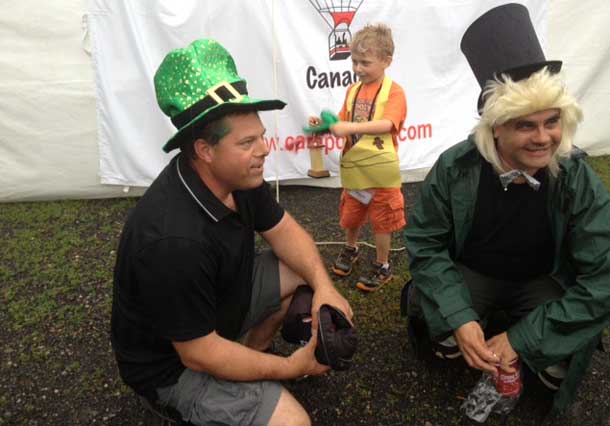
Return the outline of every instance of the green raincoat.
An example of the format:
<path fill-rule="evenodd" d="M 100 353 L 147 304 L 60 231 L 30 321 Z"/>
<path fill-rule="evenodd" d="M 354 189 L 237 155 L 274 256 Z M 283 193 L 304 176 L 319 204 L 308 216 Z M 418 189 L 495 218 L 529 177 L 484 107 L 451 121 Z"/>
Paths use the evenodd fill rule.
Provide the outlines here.
<path fill-rule="evenodd" d="M 585 152 L 575 149 L 571 158 L 560 161 L 560 172 L 557 178 L 549 177 L 548 212 L 555 244 L 555 261 L 551 275 L 567 290 L 561 299 L 544 304 L 535 309 L 508 330 L 509 341 L 520 357 L 533 371 L 537 372 L 571 356 L 567 376 L 555 397 L 554 410 L 564 410 L 574 397 L 576 389 L 585 373 L 602 332 L 610 322 L 610 197 L 604 185 L 584 160 Z M 472 224 L 476 201 L 482 159 L 471 135 L 468 140 L 459 143 L 442 154 L 426 178 L 405 231 L 406 244 L 410 258 L 410 269 L 419 294 L 425 318 L 432 336 L 439 336 L 457 328 L 466 322 L 479 319 L 471 304 L 469 293 L 452 260 L 459 258 Z"/>

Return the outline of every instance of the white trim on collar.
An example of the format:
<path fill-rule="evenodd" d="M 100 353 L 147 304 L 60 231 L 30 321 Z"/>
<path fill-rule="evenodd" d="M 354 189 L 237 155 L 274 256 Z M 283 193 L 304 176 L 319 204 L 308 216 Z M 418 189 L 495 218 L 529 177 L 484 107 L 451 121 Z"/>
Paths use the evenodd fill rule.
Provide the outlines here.
<path fill-rule="evenodd" d="M 176 169 L 179 177 L 182 183 L 192 197 L 197 203 L 215 222 L 219 222 L 219 219 L 216 218 L 201 202 L 195 195 L 190 188 L 183 177 L 180 170 L 179 162 L 181 157 L 178 157 L 176 161 Z"/>

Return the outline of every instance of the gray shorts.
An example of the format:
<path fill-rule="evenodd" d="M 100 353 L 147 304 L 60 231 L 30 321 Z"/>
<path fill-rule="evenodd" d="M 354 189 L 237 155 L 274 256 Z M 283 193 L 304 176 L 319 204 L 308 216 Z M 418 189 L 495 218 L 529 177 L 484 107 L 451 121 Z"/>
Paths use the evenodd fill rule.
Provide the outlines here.
<path fill-rule="evenodd" d="M 229 381 L 216 378 L 208 374 L 185 369 L 175 385 L 157 389 L 158 398 L 161 405 L 174 407 L 181 415 L 184 420 L 199 426 L 222 424 L 229 425 L 267 425 L 278 403 L 282 388 L 280 384 L 272 381 L 240 382 Z M 281 304 L 278 259 L 271 251 L 264 251 L 255 258 L 253 277 L 253 287 L 250 307 L 241 329 L 241 335 L 260 323 L 271 314 L 279 310 Z"/>

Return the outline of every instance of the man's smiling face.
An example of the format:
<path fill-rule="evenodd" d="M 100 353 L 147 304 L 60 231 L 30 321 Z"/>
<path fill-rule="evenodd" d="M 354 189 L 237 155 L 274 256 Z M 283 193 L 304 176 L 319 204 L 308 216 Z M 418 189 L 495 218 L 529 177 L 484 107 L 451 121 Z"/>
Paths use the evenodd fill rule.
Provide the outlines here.
<path fill-rule="evenodd" d="M 549 164 L 561 140 L 562 134 L 560 109 L 548 109 L 513 119 L 501 125 L 494 127 L 493 132 L 497 142 L 496 147 L 502 163 L 506 171 L 513 169 L 520 169 L 532 175 Z"/>

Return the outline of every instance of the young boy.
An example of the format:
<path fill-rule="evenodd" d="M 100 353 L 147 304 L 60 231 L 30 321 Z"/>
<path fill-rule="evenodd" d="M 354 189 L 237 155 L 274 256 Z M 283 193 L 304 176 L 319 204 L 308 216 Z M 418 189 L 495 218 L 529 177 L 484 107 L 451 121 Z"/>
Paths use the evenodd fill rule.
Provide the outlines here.
<path fill-rule="evenodd" d="M 402 88 L 385 75 L 385 69 L 391 64 L 394 51 L 391 29 L 382 24 L 366 26 L 355 34 L 351 44 L 352 66 L 360 81 L 349 87 L 339 117 L 340 121 L 329 128 L 334 136 L 344 136 L 346 140 L 341 159 L 341 179 L 344 190 L 341 197 L 340 212 L 340 224 L 346 233 L 346 243 L 332 268 L 333 272 L 341 277 L 349 275 L 359 255 L 357 241 L 362 226 L 369 220 L 375 235 L 376 259 L 369 273 L 359 278 L 356 287 L 364 291 L 376 291 L 392 278 L 389 260 L 391 233 L 400 229 L 406 224 L 397 149 L 397 136 L 406 117 L 406 100 Z M 315 126 L 320 124 L 320 118 L 310 116 L 309 125 Z"/>

